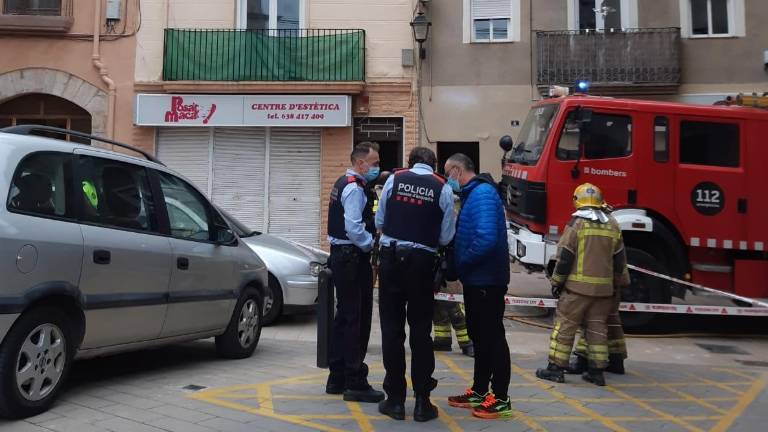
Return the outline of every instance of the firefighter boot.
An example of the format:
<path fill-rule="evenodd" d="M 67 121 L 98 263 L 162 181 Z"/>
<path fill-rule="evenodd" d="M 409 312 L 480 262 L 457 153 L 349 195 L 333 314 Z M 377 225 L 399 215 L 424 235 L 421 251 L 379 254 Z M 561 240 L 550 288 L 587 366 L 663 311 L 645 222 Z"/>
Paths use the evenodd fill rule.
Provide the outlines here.
<path fill-rule="evenodd" d="M 413 417 L 416 422 L 425 422 L 434 419 L 438 417 L 438 412 L 437 407 L 432 404 L 428 395 L 416 395 L 415 400 L 416 398 Z"/>
<path fill-rule="evenodd" d="M 470 344 L 466 346 L 461 348 L 463 355 L 474 358 L 475 354 L 473 344 Z"/>
<path fill-rule="evenodd" d="M 594 384 L 598 386 L 605 386 L 606 384 L 602 369 L 595 369 L 591 368 L 582 375 L 583 380 Z"/>
<path fill-rule="evenodd" d="M 541 379 L 552 381 L 558 383 L 565 383 L 564 374 L 564 369 L 552 363 L 549 363 L 546 369 L 536 369 L 536 376 Z"/>
<path fill-rule="evenodd" d="M 582 374 L 588 370 L 588 361 L 586 357 L 579 355 L 574 355 L 570 362 L 569 367 L 565 368 L 565 373 L 570 374 L 578 374 L 578 375 Z"/>
<path fill-rule="evenodd" d="M 624 375 L 625 373 L 624 362 L 624 357 L 620 354 L 609 354 L 609 363 L 605 371 L 611 373 L 615 374 Z"/>

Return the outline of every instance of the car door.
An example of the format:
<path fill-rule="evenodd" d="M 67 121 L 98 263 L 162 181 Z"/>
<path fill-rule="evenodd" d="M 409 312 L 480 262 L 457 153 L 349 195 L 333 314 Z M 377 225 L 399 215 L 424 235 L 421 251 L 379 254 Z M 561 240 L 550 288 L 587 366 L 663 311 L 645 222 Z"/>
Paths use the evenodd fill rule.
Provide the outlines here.
<path fill-rule="evenodd" d="M 157 200 L 153 193 L 147 168 L 108 153 L 89 150 L 77 150 L 75 166 L 79 216 L 84 243 L 80 288 L 85 296 L 86 333 L 82 348 L 87 349 L 148 340 L 159 337 L 166 312 L 171 263 L 171 249 L 169 239 L 161 234 L 156 205 Z"/>
<path fill-rule="evenodd" d="M 191 185 L 177 176 L 164 172 L 156 171 L 170 231 L 170 239 L 173 256 L 168 312 L 162 334 L 165 337 L 223 329 L 229 321 L 238 289 L 235 285 L 235 264 L 233 247 L 216 242 L 217 231 L 226 225 L 210 203 Z"/>

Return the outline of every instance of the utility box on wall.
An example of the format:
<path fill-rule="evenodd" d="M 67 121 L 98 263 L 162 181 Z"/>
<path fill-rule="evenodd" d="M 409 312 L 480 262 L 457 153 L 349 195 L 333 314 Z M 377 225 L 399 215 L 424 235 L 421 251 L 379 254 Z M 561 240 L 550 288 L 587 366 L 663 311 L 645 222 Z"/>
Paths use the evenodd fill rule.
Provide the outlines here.
<path fill-rule="evenodd" d="M 106 0 L 105 18 L 108 20 L 121 20 L 121 0 Z"/>

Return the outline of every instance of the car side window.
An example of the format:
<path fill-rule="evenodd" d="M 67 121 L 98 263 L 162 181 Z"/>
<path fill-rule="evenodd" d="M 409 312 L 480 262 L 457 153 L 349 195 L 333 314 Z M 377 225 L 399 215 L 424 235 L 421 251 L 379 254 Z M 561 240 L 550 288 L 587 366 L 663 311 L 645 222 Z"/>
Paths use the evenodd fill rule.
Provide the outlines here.
<path fill-rule="evenodd" d="M 211 241 L 211 223 L 208 203 L 194 188 L 184 181 L 172 175 L 162 172 L 158 172 L 160 184 L 167 210 L 170 224 L 171 235 L 177 238 L 190 240 Z"/>
<path fill-rule="evenodd" d="M 563 128 L 556 152 L 557 158 L 561 160 L 577 160 L 579 155 L 579 142 L 581 141 L 583 148 L 582 158 L 589 160 L 593 160 L 626 157 L 632 153 L 632 144 L 631 139 L 632 125 L 631 116 L 593 112 L 591 121 L 580 127 L 576 119 L 576 111 L 571 111 L 566 118 L 566 122 Z"/>
<path fill-rule="evenodd" d="M 107 226 L 142 231 L 157 231 L 158 226 L 154 204 L 147 170 L 143 167 L 109 159 L 86 156 L 80 156 L 77 163 L 78 183 L 82 195 L 81 204 L 81 221 Z"/>
<path fill-rule="evenodd" d="M 47 217 L 67 218 L 72 216 L 69 209 L 71 193 L 71 155 L 62 153 L 46 153 L 34 154 L 24 159 L 18 166 L 10 188 L 7 204 L 9 210 Z"/>

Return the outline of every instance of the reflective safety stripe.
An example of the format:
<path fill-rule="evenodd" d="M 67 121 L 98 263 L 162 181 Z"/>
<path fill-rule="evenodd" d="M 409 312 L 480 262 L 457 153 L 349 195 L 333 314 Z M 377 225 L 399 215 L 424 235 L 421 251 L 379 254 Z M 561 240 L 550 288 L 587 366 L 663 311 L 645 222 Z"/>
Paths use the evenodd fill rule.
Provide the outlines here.
<path fill-rule="evenodd" d="M 600 277 L 584 276 L 585 246 L 586 238 L 592 236 L 610 237 L 613 241 L 614 249 L 616 244 L 621 238 L 621 232 L 608 228 L 603 228 L 602 225 L 586 222 L 583 228 L 578 231 L 578 254 L 577 259 L 576 272 L 568 276 L 569 281 L 598 285 L 613 284 L 613 277 Z"/>
<path fill-rule="evenodd" d="M 456 337 L 457 341 L 461 344 L 470 342 L 470 337 L 469 339 L 468 333 L 466 329 L 462 330 L 456 330 Z"/>
<path fill-rule="evenodd" d="M 588 345 L 589 353 L 589 357 L 595 361 L 608 361 L 608 346 L 600 344 L 601 345 Z"/>
<path fill-rule="evenodd" d="M 569 275 L 568 280 L 570 281 L 579 282 L 598 285 L 611 284 L 613 283 L 613 277 L 599 277 L 585 276 L 580 273 L 578 274 L 573 274 Z"/>
<path fill-rule="evenodd" d="M 580 337 L 575 349 L 575 352 L 580 354 L 587 355 L 588 349 L 584 336 Z"/>

